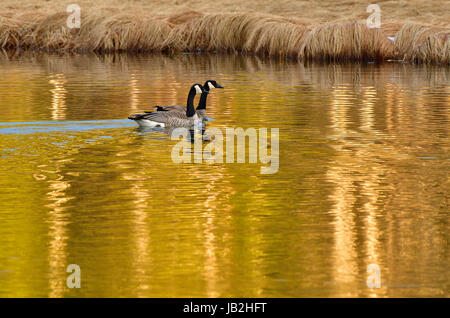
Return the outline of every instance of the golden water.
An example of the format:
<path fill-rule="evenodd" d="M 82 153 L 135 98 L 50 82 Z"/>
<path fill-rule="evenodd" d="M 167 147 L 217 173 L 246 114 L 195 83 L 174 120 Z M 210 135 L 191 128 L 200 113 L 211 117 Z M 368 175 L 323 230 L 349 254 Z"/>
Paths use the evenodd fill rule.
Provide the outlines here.
<path fill-rule="evenodd" d="M 0 55 L 0 233 L 0 297 L 13 297 L 373 297 L 448 296 L 448 236 L 450 93 L 450 69 L 438 66 L 393 64 L 309 65 L 239 56 L 203 56 L 57 55 L 10 53 Z M 176 164 L 171 159 L 171 150 L 176 142 L 163 132 L 142 132 L 126 117 L 131 113 L 150 109 L 153 104 L 184 104 L 190 84 L 216 79 L 226 89 L 212 91 L 208 99 L 209 127 L 280 128 L 280 168 L 275 175 L 261 175 L 259 163 Z M 81 289 L 69 289 L 66 285 L 66 266 L 77 263 L 81 269 Z M 370 289 L 366 285 L 368 264 L 377 264 L 381 272 L 381 288 Z"/>

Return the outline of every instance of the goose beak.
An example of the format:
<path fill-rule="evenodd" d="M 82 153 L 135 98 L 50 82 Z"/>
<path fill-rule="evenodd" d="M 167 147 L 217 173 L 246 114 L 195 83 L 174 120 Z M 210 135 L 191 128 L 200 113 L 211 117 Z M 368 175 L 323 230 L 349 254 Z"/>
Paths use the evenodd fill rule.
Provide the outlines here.
<path fill-rule="evenodd" d="M 219 84 L 215 84 L 218 85 L 214 87 L 219 88 L 223 88 L 221 89 L 225 88 Z"/>

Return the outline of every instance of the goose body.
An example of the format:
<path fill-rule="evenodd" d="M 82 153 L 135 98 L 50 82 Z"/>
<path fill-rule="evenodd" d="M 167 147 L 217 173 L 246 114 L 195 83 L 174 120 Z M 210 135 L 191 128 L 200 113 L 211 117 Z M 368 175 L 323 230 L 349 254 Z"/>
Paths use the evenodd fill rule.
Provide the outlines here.
<path fill-rule="evenodd" d="M 196 112 L 199 120 L 201 120 L 206 117 L 206 102 L 209 91 L 213 88 L 224 88 L 214 80 L 209 80 L 205 82 L 204 86 L 204 90 L 201 95 L 198 106 L 197 105 Z M 155 106 L 158 112 L 173 112 L 171 111 L 180 112 L 186 112 L 186 106 L 176 105 L 171 105 L 169 106 Z"/>
<path fill-rule="evenodd" d="M 152 128 L 159 127 L 189 127 L 200 121 L 196 113 L 192 117 L 187 117 L 185 113 L 181 112 L 147 112 L 143 114 L 138 114 L 128 117 L 137 122 L 140 127 Z"/>
<path fill-rule="evenodd" d="M 200 121 L 196 112 L 193 105 L 193 101 L 196 94 L 202 94 L 204 90 L 203 86 L 199 84 L 194 84 L 191 88 L 189 92 L 187 101 L 187 105 L 183 112 L 181 111 L 161 111 L 145 112 L 142 114 L 136 114 L 129 117 L 128 118 L 137 122 L 140 127 L 146 127 L 150 128 L 159 127 L 189 127 L 195 124 Z"/>

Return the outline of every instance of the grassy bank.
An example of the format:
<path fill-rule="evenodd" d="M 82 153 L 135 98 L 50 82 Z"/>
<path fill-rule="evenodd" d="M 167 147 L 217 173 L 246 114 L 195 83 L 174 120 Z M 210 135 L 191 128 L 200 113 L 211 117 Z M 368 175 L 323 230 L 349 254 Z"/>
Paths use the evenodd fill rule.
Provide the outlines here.
<path fill-rule="evenodd" d="M 435 63 L 450 64 L 450 15 L 445 8 L 449 1 L 377 1 L 381 9 L 381 29 L 369 29 L 364 20 L 371 14 L 366 12 L 366 7 L 371 2 L 359 0 L 338 2 L 330 1 L 249 1 L 242 5 L 239 1 L 214 2 L 203 0 L 189 1 L 130 1 L 106 0 L 99 4 L 92 1 L 47 1 L 43 0 L 19 1 L 5 0 L 0 7 L 0 49 L 44 49 L 65 51 L 69 50 L 105 52 L 118 51 L 147 52 L 196 52 L 200 51 L 215 52 L 235 52 L 301 59 L 330 60 L 380 60 L 397 59 L 422 63 Z M 69 15 L 66 11 L 67 4 L 76 2 L 81 8 L 81 28 L 69 29 L 65 23 Z M 394 42 L 387 37 L 395 37 Z"/>

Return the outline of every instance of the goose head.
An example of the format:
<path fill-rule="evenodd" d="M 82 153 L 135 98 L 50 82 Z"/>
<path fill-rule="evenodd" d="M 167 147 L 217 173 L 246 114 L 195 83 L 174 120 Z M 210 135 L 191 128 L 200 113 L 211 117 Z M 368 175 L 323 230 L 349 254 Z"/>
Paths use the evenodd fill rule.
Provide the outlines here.
<path fill-rule="evenodd" d="M 207 93 L 209 93 L 209 90 L 215 88 L 223 88 L 221 89 L 225 88 L 219 84 L 214 80 L 207 80 L 204 85 L 205 91 Z"/>
<path fill-rule="evenodd" d="M 193 84 L 191 88 L 191 92 L 194 92 L 196 94 L 202 94 L 205 90 L 205 88 L 200 84 Z"/>

